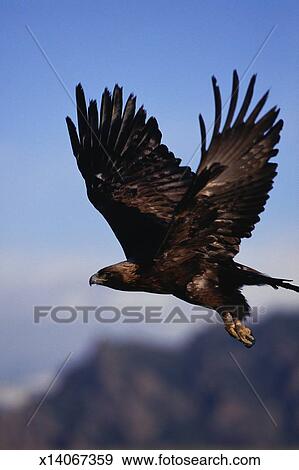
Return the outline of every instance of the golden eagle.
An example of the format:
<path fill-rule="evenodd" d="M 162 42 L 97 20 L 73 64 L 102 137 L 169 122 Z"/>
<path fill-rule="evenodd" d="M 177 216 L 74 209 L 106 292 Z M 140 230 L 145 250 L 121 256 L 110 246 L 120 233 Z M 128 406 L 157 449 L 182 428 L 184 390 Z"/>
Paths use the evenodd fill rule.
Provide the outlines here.
<path fill-rule="evenodd" d="M 78 131 L 70 118 L 66 119 L 72 147 L 80 171 L 85 181 L 89 200 L 108 222 L 124 250 L 126 261 L 101 269 L 89 279 L 90 285 L 98 284 L 125 291 L 140 291 L 163 294 L 171 294 L 192 304 L 204 306 L 219 311 L 227 332 L 248 347 L 253 346 L 254 338 L 250 329 L 244 325 L 244 319 L 251 311 L 240 289 L 245 285 L 267 285 L 299 291 L 298 287 L 290 284 L 285 279 L 273 278 L 232 260 L 238 252 L 241 238 L 250 236 L 263 210 L 276 173 L 277 164 L 269 161 L 279 152 L 275 149 L 284 122 L 277 119 L 279 111 L 275 106 L 260 118 L 260 114 L 267 100 L 268 91 L 258 102 L 247 117 L 257 75 L 251 78 L 242 104 L 236 114 L 239 89 L 238 75 L 234 70 L 231 96 L 227 116 L 221 128 L 222 111 L 221 96 L 215 76 L 212 80 L 215 103 L 215 121 L 212 135 L 208 148 L 205 122 L 200 114 L 199 119 L 201 135 L 201 160 L 195 173 L 187 166 L 180 166 L 181 162 L 161 141 L 162 135 L 155 117 L 147 118 L 143 106 L 136 111 L 136 97 L 130 94 L 123 110 L 122 89 L 116 84 L 112 96 L 107 88 L 103 92 L 99 114 L 96 101 L 91 100 L 88 109 L 81 83 L 76 88 Z"/>

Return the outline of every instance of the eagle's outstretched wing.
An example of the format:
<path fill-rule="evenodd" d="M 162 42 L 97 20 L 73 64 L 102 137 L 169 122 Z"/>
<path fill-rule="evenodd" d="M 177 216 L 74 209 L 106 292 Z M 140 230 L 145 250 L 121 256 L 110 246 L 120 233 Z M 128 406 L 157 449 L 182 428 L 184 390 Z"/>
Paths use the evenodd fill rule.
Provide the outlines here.
<path fill-rule="evenodd" d="M 102 96 L 100 115 L 98 113 L 96 101 L 92 100 L 87 110 L 83 89 L 79 83 L 76 90 L 78 128 L 79 136 L 73 123 L 69 117 L 66 119 L 73 151 L 80 171 L 85 180 L 89 199 L 96 208 L 104 215 L 122 246 L 127 258 L 137 261 L 144 261 L 152 259 L 162 241 L 173 214 L 174 209 L 185 193 L 194 175 L 188 167 L 180 167 L 180 161 L 168 149 L 165 145 L 161 145 L 161 134 L 156 120 L 152 117 L 146 121 L 146 112 L 142 107 L 135 113 L 136 98 L 130 94 L 123 111 L 122 98 L 122 89 L 116 84 L 112 97 L 106 88 Z"/>
<path fill-rule="evenodd" d="M 192 261 L 198 264 L 205 262 L 209 264 L 231 259 L 238 253 L 241 237 L 250 237 L 255 225 L 259 220 L 259 214 L 263 210 L 276 173 L 276 164 L 268 161 L 279 152 L 274 148 L 279 140 L 279 136 L 283 123 L 282 119 L 275 123 L 279 111 L 274 107 L 259 119 L 260 113 L 266 101 L 268 93 L 263 96 L 245 120 L 245 117 L 252 99 L 256 75 L 251 78 L 244 100 L 236 117 L 234 119 L 238 96 L 239 82 L 236 70 L 233 75 L 233 85 L 229 108 L 226 120 L 221 131 L 221 96 L 215 78 L 212 79 L 215 102 L 215 124 L 209 148 L 206 150 L 206 132 L 204 122 L 200 115 L 200 124 L 202 140 L 202 156 L 194 182 L 181 202 L 157 258 L 157 266 L 166 272 L 174 266 L 185 266 Z"/>

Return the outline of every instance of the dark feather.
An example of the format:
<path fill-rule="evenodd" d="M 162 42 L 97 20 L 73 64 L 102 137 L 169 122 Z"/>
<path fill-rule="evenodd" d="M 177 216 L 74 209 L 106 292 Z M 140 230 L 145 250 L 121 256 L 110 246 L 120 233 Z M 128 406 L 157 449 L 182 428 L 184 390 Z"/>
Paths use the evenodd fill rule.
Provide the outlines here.
<path fill-rule="evenodd" d="M 249 83 L 249 85 L 242 105 L 238 115 L 236 119 L 235 124 L 236 127 L 243 122 L 245 116 L 247 112 L 253 96 L 254 88 L 256 80 L 256 75 L 253 75 Z"/>
<path fill-rule="evenodd" d="M 203 157 L 204 152 L 205 154 L 206 148 L 206 129 L 204 121 L 202 116 L 200 113 L 199 118 L 199 120 L 201 136 L 201 153 Z"/>
<path fill-rule="evenodd" d="M 212 77 L 212 82 L 214 95 L 215 105 L 215 116 L 214 127 L 213 131 L 212 140 L 215 139 L 218 134 L 220 128 L 221 122 L 221 96 L 219 88 L 215 77 Z"/>
<path fill-rule="evenodd" d="M 82 141 L 84 137 L 86 139 L 89 134 L 89 130 L 86 104 L 84 92 L 81 84 L 78 84 L 76 88 L 77 115 L 78 124 L 79 136 L 81 141 Z"/>
<path fill-rule="evenodd" d="M 100 131 L 99 129 L 100 140 L 103 146 L 107 146 L 107 140 L 109 132 L 110 127 L 111 119 L 112 106 L 110 93 L 106 87 L 103 93 L 101 102 L 100 119 Z"/>
<path fill-rule="evenodd" d="M 108 143 L 107 141 L 108 148 L 113 149 L 116 141 L 117 136 L 118 136 L 122 120 L 122 89 L 117 84 L 114 89 L 112 100 L 112 107 L 110 127 L 108 137 Z"/>
<path fill-rule="evenodd" d="M 238 99 L 239 85 L 239 80 L 237 72 L 234 69 L 233 75 L 233 79 L 231 97 L 229 108 L 226 120 L 223 128 L 223 132 L 228 128 L 229 128 L 233 119 Z"/>

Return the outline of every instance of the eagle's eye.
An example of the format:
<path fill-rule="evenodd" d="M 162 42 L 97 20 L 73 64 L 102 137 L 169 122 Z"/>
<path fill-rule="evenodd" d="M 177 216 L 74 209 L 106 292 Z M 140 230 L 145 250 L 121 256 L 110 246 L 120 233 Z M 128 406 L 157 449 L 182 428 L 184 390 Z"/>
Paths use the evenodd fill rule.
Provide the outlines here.
<path fill-rule="evenodd" d="M 105 282 L 109 281 L 113 277 L 112 274 L 112 273 L 105 271 L 107 272 L 99 272 L 98 274 L 100 279 Z"/>

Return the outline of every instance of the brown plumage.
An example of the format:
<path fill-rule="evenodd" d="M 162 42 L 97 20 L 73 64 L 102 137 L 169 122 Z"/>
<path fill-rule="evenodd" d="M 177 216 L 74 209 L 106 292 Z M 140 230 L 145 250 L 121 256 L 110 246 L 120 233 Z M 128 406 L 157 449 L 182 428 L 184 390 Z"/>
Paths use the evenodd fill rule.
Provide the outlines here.
<path fill-rule="evenodd" d="M 269 93 L 266 93 L 249 113 L 256 77 L 252 77 L 240 109 L 236 115 L 240 80 L 235 70 L 230 103 L 226 119 L 221 130 L 221 95 L 215 77 L 212 81 L 215 103 L 215 122 L 211 140 L 207 149 L 207 135 L 203 118 L 199 117 L 202 142 L 200 163 L 194 174 L 189 167 L 180 166 L 181 160 L 175 157 L 161 141 L 161 134 L 156 120 L 152 117 L 147 120 L 143 106 L 136 112 L 136 98 L 130 94 L 123 111 L 122 89 L 116 84 L 112 97 L 107 89 L 103 91 L 100 114 L 95 101 L 91 101 L 87 110 L 83 89 L 80 84 L 76 88 L 78 131 L 70 118 L 66 119 L 73 151 L 80 171 L 86 183 L 88 197 L 92 203 L 106 218 L 124 250 L 127 260 L 100 270 L 90 278 L 90 284 L 99 284 L 122 290 L 171 294 L 192 304 L 207 306 L 219 312 L 229 333 L 248 347 L 255 342 L 251 332 L 243 323 L 244 317 L 249 314 L 249 307 L 240 290 L 243 285 L 269 285 L 299 291 L 298 287 L 290 284 L 285 280 L 271 277 L 234 262 L 242 237 L 249 237 L 263 210 L 276 173 L 276 163 L 269 162 L 279 151 L 275 149 L 284 122 L 277 119 L 279 111 L 274 107 L 260 118 L 260 114 Z"/>

